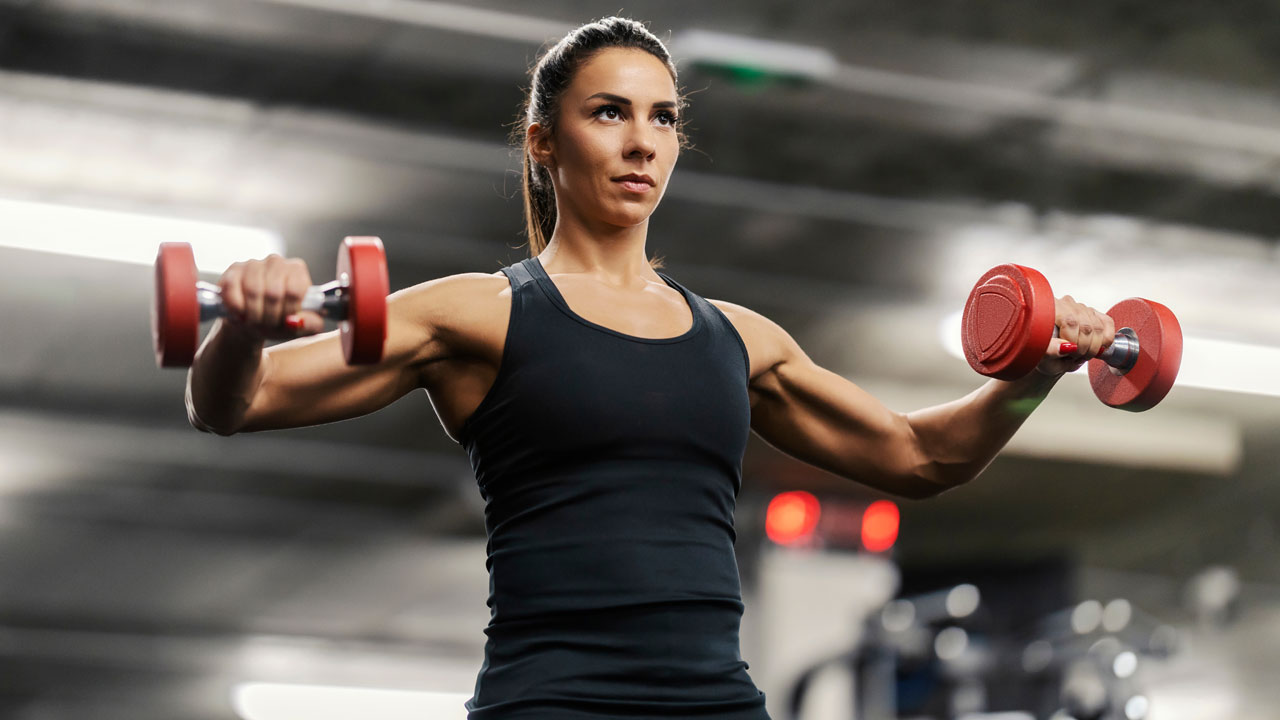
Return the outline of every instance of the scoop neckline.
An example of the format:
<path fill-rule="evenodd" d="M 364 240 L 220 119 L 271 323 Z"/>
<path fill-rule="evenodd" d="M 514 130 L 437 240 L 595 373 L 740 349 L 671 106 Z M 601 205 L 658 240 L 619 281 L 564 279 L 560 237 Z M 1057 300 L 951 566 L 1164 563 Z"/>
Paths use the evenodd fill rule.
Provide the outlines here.
<path fill-rule="evenodd" d="M 563 313 L 572 319 L 588 327 L 610 335 L 634 342 L 652 344 L 665 344 L 683 341 L 694 335 L 702 327 L 702 316 L 689 292 L 682 286 L 661 272 L 656 272 L 662 280 L 681 294 L 690 310 L 693 324 L 683 333 L 676 336 L 664 338 L 650 338 L 631 335 L 599 324 L 586 319 L 572 310 L 543 266 L 539 258 L 535 256 L 530 264 L 533 269 L 535 278 L 544 292 Z"/>

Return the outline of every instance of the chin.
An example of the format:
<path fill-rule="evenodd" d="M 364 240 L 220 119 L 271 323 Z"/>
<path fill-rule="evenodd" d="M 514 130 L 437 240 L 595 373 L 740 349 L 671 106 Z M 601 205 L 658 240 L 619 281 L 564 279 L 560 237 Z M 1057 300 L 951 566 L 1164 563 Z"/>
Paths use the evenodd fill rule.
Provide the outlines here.
<path fill-rule="evenodd" d="M 627 218 L 617 223 L 620 227 L 633 227 L 644 224 L 648 221 L 650 214 L 645 214 L 643 215 L 638 215 Z"/>
<path fill-rule="evenodd" d="M 656 208 L 656 204 L 643 203 L 635 202 L 609 208 L 604 214 L 609 223 L 624 227 L 630 227 L 643 223 L 648 220 Z"/>
<path fill-rule="evenodd" d="M 634 227 L 643 223 L 649 218 L 651 212 L 615 212 L 602 212 L 598 217 L 602 222 L 615 227 L 624 228 Z"/>

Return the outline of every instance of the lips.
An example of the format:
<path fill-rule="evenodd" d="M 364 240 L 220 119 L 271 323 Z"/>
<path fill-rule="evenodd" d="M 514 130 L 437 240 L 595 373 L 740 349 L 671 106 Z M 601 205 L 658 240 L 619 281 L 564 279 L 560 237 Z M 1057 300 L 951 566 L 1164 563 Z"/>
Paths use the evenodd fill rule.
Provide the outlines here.
<path fill-rule="evenodd" d="M 631 192 L 641 193 L 646 192 L 656 185 L 653 180 L 649 175 L 632 173 L 626 175 L 610 178 L 615 182 L 619 183 L 625 189 Z"/>

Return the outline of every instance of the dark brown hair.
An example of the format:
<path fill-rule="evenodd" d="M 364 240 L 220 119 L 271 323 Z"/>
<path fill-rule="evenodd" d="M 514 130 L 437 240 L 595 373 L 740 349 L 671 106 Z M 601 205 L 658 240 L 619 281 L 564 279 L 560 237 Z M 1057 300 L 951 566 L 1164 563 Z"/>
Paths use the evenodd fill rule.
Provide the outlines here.
<path fill-rule="evenodd" d="M 527 127 L 537 122 L 544 132 L 552 132 L 560 109 L 560 99 L 581 66 L 598 52 L 611 48 L 631 48 L 646 51 L 665 64 L 678 88 L 677 70 L 664 44 L 640 22 L 620 17 L 609 17 L 578 27 L 545 52 L 531 71 L 531 81 L 521 116 L 513 130 L 513 140 L 521 146 L 523 175 L 522 190 L 527 231 L 531 257 L 540 254 L 549 241 L 556 223 L 556 202 L 549 171 L 532 160 Z M 653 267 L 661 267 L 661 260 L 650 260 Z M 681 146 L 685 142 L 681 132 Z"/>

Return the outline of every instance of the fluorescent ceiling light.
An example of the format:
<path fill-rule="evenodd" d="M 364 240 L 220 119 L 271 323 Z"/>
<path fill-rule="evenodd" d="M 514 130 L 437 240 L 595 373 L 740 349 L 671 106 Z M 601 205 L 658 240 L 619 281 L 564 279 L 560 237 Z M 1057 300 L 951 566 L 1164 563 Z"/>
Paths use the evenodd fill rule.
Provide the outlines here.
<path fill-rule="evenodd" d="M 190 220 L 22 201 L 0 200 L 0 246 L 149 265 L 154 263 L 159 243 L 167 241 L 180 241 L 192 244 L 197 265 L 201 271 L 220 273 L 235 262 L 283 252 L 283 241 L 277 233 L 263 229 Z"/>
<path fill-rule="evenodd" d="M 692 63 L 753 72 L 771 76 L 821 80 L 831 77 L 840 67 L 833 54 L 824 48 L 786 43 L 700 30 L 691 30 L 677 34 L 671 41 L 672 52 L 681 60 Z"/>
<path fill-rule="evenodd" d="M 1004 116 L 1028 118 L 1059 125 L 1112 131 L 1192 146 L 1218 148 L 1251 155 L 1274 156 L 1280 153 L 1280 132 L 1270 126 L 1119 104 L 1114 102 L 1056 96 L 1033 91 L 890 71 L 866 66 L 842 65 L 831 79 L 832 85 L 848 91 L 940 107 Z"/>
<path fill-rule="evenodd" d="M 241 683 L 232 689 L 232 707 L 243 720 L 351 720 L 355 718 L 372 718 L 378 720 L 465 720 L 467 713 L 464 704 L 471 694 L 310 685 L 267 683 Z"/>
<path fill-rule="evenodd" d="M 1174 387 L 1188 387 L 1280 397 L 1280 348 L 1275 347 L 1184 336 L 1181 366 Z M 939 325 L 939 341 L 950 355 L 965 359 L 961 337 L 962 311 L 957 311 L 945 317 Z M 1073 375 L 1088 378 L 1083 368 Z"/>

